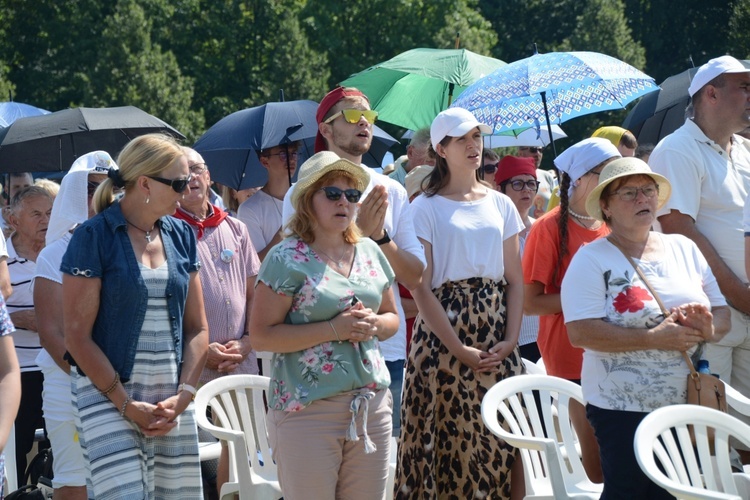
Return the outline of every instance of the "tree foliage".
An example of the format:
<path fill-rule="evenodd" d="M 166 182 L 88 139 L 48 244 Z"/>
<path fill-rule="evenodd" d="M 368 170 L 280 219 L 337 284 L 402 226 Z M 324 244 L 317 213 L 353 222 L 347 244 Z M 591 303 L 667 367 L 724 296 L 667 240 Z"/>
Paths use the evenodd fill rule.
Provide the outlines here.
<path fill-rule="evenodd" d="M 727 52 L 744 59 L 750 56 L 750 0 L 711 2 L 696 0 L 505 0 L 498 2 L 471 0 L 370 0 L 362 3 L 339 0 L 79 0 L 0 0 L 0 99 L 12 92 L 15 99 L 52 110 L 75 106 L 107 106 L 134 104 L 164 119 L 193 138 L 222 117 L 237 110 L 277 99 L 282 88 L 286 99 L 320 99 L 329 88 L 354 73 L 415 47 L 453 48 L 460 32 L 460 47 L 510 62 L 532 55 L 535 43 L 539 51 L 588 50 L 606 53 L 635 65 L 659 81 L 690 66 L 690 57 L 696 65 Z M 601 123 L 620 123 L 623 112 L 593 115 L 564 124 L 572 140 L 577 140 Z"/>

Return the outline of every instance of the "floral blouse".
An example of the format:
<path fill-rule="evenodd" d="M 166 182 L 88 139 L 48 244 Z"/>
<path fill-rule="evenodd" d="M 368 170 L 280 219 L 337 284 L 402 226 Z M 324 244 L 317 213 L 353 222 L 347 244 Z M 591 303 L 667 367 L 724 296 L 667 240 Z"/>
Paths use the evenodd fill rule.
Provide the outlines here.
<path fill-rule="evenodd" d="M 576 253 L 563 281 L 561 298 L 566 322 L 588 319 L 600 319 L 627 328 L 653 328 L 665 319 L 657 302 L 629 262 L 617 248 L 605 238 L 586 245 Z M 581 384 L 586 402 L 603 409 L 648 412 L 663 406 L 685 402 L 688 367 L 680 352 L 654 349 L 619 352 L 602 352 L 585 348 Z M 663 243 L 664 252 L 659 260 L 635 260 L 668 309 L 691 302 L 697 302 L 713 307 L 727 305 L 705 259 L 693 242 L 681 235 L 659 235 Z"/>
<path fill-rule="evenodd" d="M 257 280 L 268 286 L 275 292 L 294 298 L 285 321 L 290 324 L 300 324 L 327 321 L 350 307 L 354 296 L 366 307 L 378 312 L 383 292 L 391 286 L 395 276 L 386 258 L 374 242 L 364 238 L 355 245 L 354 261 L 348 278 L 331 269 L 313 249 L 297 237 L 291 236 L 272 248 L 262 264 Z M 367 342 L 328 342 L 300 351 L 289 353 L 277 353 L 273 355 L 269 408 L 286 411 L 299 411 L 314 401 L 361 388 L 384 389 L 390 385 L 390 377 L 376 337 Z"/>

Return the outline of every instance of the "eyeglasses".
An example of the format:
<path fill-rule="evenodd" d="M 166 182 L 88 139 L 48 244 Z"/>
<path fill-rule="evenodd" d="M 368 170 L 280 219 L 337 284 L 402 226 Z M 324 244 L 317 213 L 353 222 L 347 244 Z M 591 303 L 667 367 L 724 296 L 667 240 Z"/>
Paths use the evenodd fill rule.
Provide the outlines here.
<path fill-rule="evenodd" d="M 190 171 L 194 176 L 198 176 L 204 173 L 207 169 L 207 165 L 204 163 L 197 163 L 189 166 Z"/>
<path fill-rule="evenodd" d="M 618 195 L 621 200 L 627 202 L 634 201 L 637 197 L 639 191 L 643 193 L 645 197 L 650 199 L 657 195 L 659 191 L 659 184 L 652 184 L 640 188 L 630 187 L 621 188 L 608 195 L 611 196 Z"/>
<path fill-rule="evenodd" d="M 357 203 L 360 199 L 362 195 L 362 192 L 358 190 L 353 188 L 344 190 L 334 186 L 329 186 L 319 189 L 324 191 L 327 198 L 332 201 L 339 201 L 343 193 L 349 203 Z"/>
<path fill-rule="evenodd" d="M 291 159 L 297 159 L 298 157 L 298 153 L 296 152 L 291 152 L 287 153 L 286 151 L 281 151 L 283 152 L 265 154 L 264 156 L 270 157 L 271 156 L 278 156 L 279 158 L 282 162 L 286 162 L 288 158 Z"/>
<path fill-rule="evenodd" d="M 160 177 L 154 176 L 146 176 L 156 181 L 169 186 L 177 193 L 183 193 L 187 188 L 191 180 L 191 177 L 178 179 L 168 179 Z"/>
<path fill-rule="evenodd" d="M 535 180 L 522 181 L 524 180 L 515 180 L 513 181 L 509 181 L 508 183 L 514 191 L 521 191 L 525 189 L 525 188 L 531 190 L 535 192 L 537 191 L 540 183 Z"/>
<path fill-rule="evenodd" d="M 324 123 L 330 123 L 338 117 L 343 115 L 345 121 L 351 124 L 357 124 L 363 116 L 369 124 L 374 124 L 378 116 L 378 112 L 374 110 L 345 109 L 334 114 L 324 121 Z"/>
<path fill-rule="evenodd" d="M 543 148 L 541 147 L 521 147 L 518 149 L 528 151 L 532 153 L 541 153 L 543 152 Z"/>
<path fill-rule="evenodd" d="M 100 184 L 92 181 L 88 181 L 87 184 L 87 193 L 89 197 L 92 197 L 94 194 L 99 185 Z"/>
<path fill-rule="evenodd" d="M 487 174 L 491 174 L 496 172 L 497 170 L 497 165 L 491 164 L 489 165 L 487 165 L 483 166 L 483 172 Z"/>

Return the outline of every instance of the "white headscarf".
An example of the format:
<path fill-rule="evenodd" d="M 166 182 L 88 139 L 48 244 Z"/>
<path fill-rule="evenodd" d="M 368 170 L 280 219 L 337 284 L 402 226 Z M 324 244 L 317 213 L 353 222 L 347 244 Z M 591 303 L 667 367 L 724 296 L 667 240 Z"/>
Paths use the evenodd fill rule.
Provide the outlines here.
<path fill-rule="evenodd" d="M 568 193 L 571 196 L 574 183 L 585 174 L 604 161 L 614 157 L 620 158 L 621 155 L 618 150 L 609 140 L 598 137 L 585 139 L 575 144 L 567 149 L 557 157 L 554 161 L 555 166 L 570 177 L 571 183 Z"/>
<path fill-rule="evenodd" d="M 46 236 L 46 244 L 48 245 L 62 237 L 73 227 L 86 221 L 89 213 L 87 183 L 89 174 L 107 174 L 110 167 L 119 168 L 111 157 L 106 151 L 94 151 L 78 158 L 73 164 L 70 170 L 63 178 L 59 192 L 54 201 Z"/>

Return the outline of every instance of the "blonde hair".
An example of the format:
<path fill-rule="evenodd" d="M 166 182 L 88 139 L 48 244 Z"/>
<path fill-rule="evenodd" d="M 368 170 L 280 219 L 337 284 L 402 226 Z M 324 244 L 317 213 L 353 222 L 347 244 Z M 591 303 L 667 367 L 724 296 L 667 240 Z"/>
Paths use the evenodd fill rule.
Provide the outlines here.
<path fill-rule="evenodd" d="M 54 199 L 59 192 L 60 188 L 60 184 L 50 179 L 41 178 L 35 180 L 34 185 L 40 187 L 48 192 L 50 196 Z"/>
<path fill-rule="evenodd" d="M 174 138 L 168 135 L 155 133 L 139 136 L 129 142 L 119 154 L 116 162 L 119 166 L 119 176 L 124 184 L 124 189 L 126 193 L 135 186 L 136 181 L 142 176 L 158 176 L 179 158 L 185 155 L 184 151 Z M 92 201 L 94 209 L 98 213 L 109 207 L 115 200 L 114 192 L 116 187 L 111 176 L 99 184 Z"/>
<path fill-rule="evenodd" d="M 307 188 L 305 192 L 298 198 L 295 207 L 295 212 L 287 224 L 286 229 L 308 244 L 314 243 L 315 239 L 314 230 L 318 227 L 317 218 L 314 212 L 313 207 L 312 199 L 318 190 L 323 187 L 340 178 L 345 179 L 356 185 L 357 180 L 353 175 L 346 171 L 338 170 L 332 170 L 323 175 L 317 181 Z M 354 244 L 361 238 L 361 232 L 353 219 L 343 233 L 345 243 Z"/>

